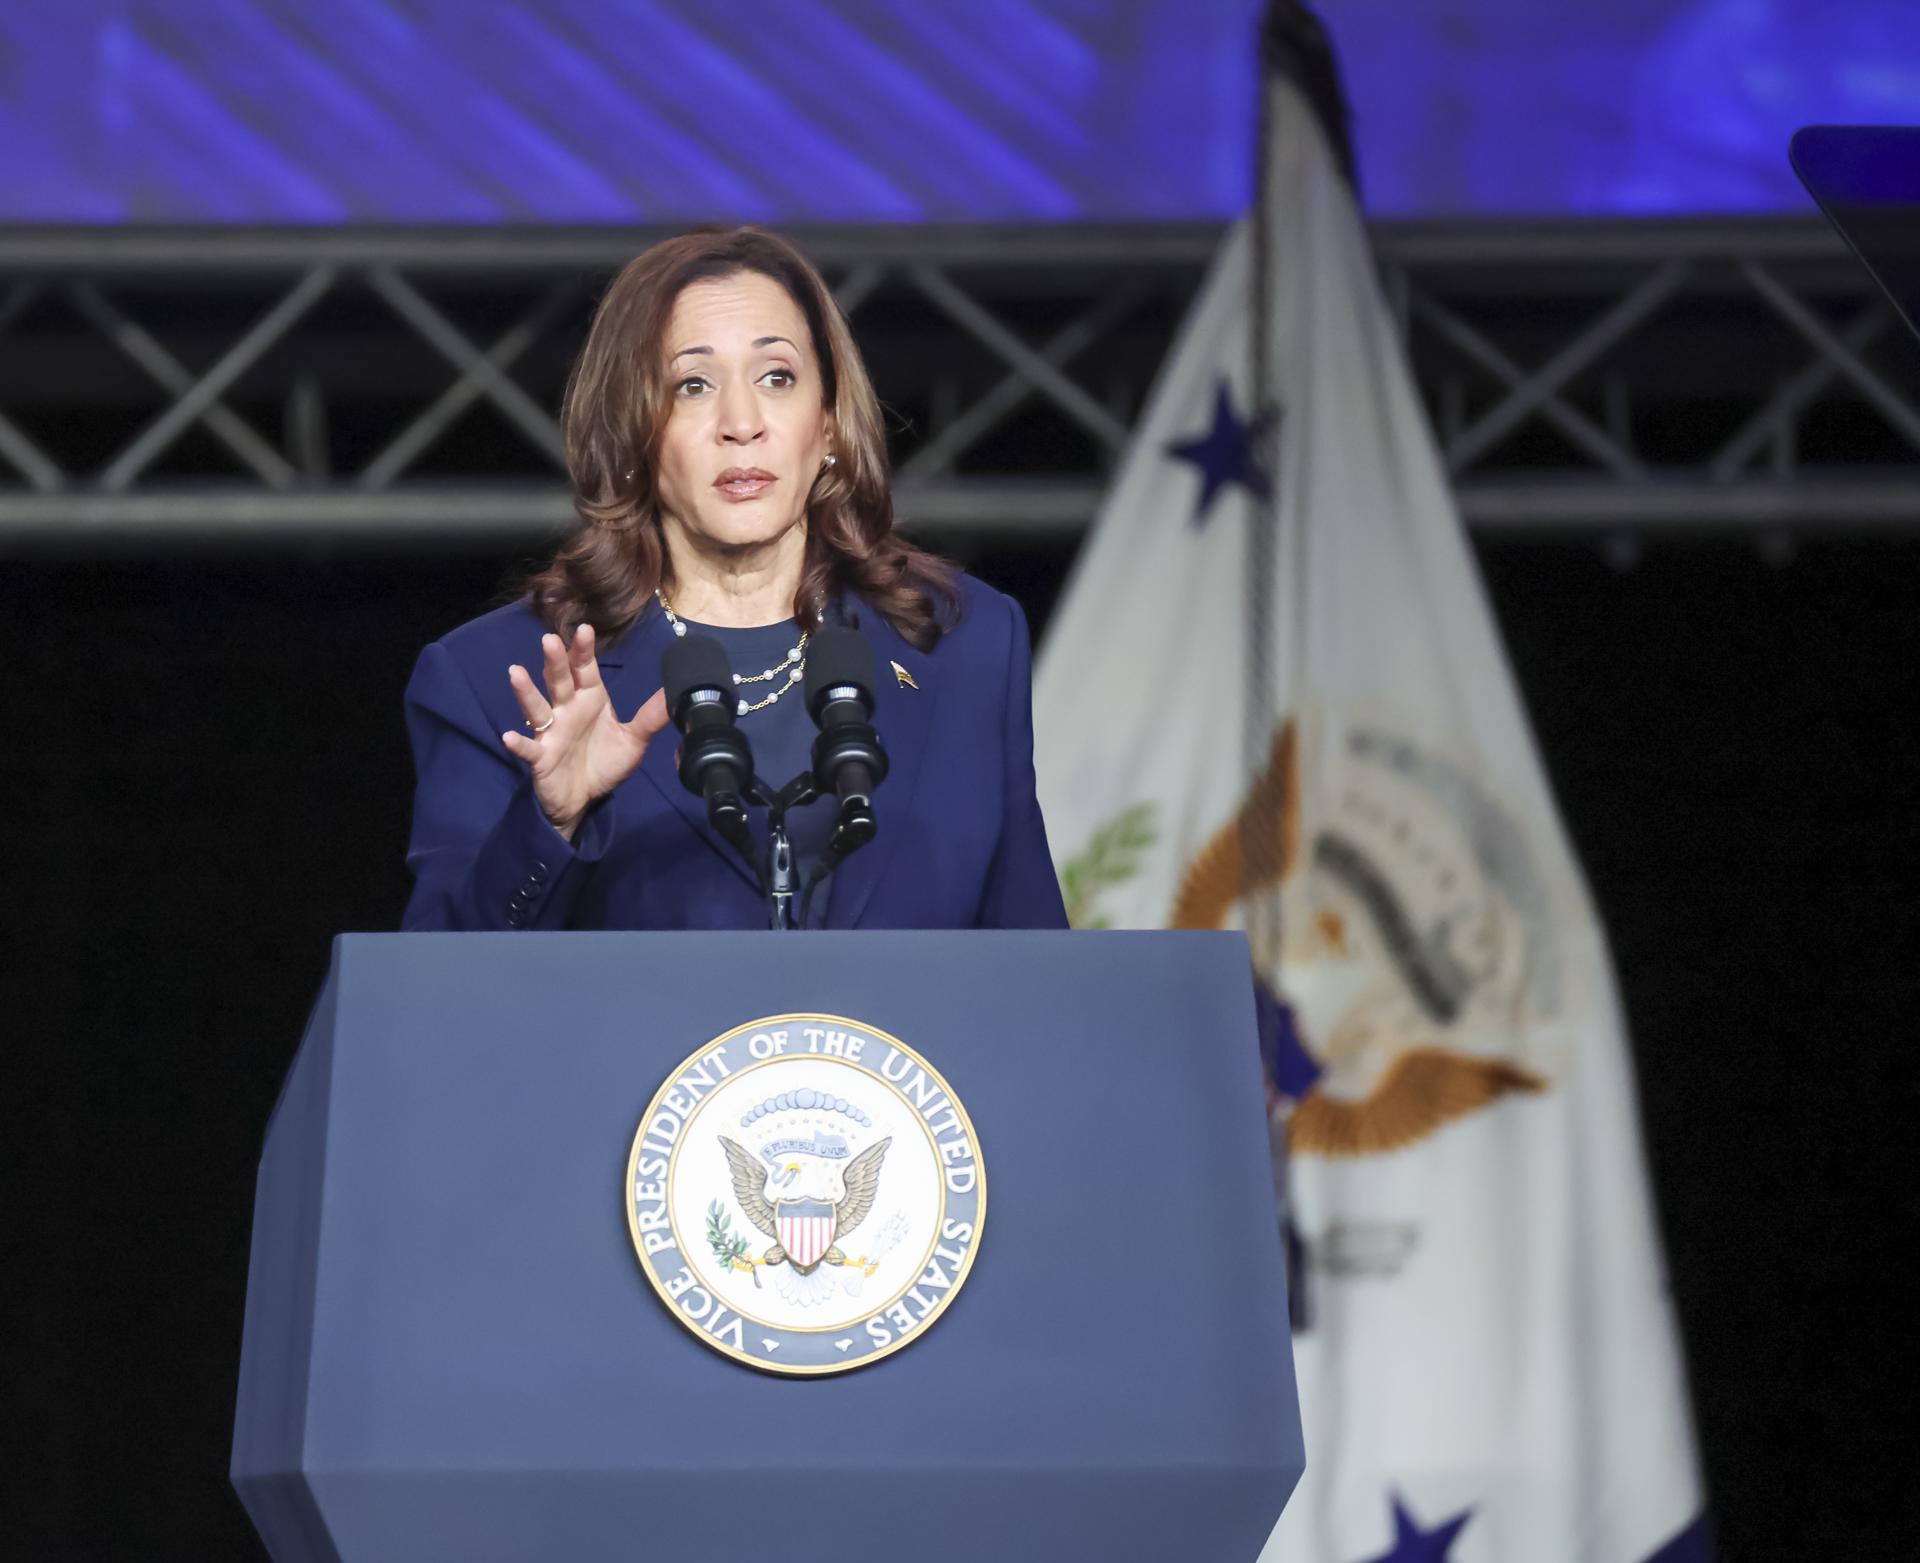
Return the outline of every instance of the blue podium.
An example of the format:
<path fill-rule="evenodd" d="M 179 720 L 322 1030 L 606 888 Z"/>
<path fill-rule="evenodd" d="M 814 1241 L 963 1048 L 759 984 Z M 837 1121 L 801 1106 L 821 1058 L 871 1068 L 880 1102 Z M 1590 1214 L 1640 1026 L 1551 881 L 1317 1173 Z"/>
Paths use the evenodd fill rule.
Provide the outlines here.
<path fill-rule="evenodd" d="M 1253 1563 L 1304 1465 L 1245 942 L 1237 933 L 859 933 L 344 935 L 268 1129 L 259 1175 L 231 1478 L 275 1559 L 644 1560 L 1034 1559 Z M 643 1272 L 629 1209 L 643 1115 L 695 1050 L 759 1016 L 832 1015 L 900 1039 L 937 1071 L 969 1116 L 988 1190 L 969 1270 L 946 1310 L 907 1346 L 850 1371 L 806 1378 L 762 1372 L 709 1348 Z M 798 1272 L 747 1268 L 767 1239 L 754 1231 L 738 1295 Z"/>

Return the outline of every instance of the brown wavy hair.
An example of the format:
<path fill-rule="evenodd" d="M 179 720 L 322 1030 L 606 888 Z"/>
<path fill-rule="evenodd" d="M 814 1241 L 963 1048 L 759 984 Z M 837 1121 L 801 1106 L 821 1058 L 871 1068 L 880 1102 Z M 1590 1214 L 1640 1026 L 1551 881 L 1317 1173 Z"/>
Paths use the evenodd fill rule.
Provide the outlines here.
<path fill-rule="evenodd" d="M 661 520 L 656 453 L 673 404 L 664 345 L 672 311 L 683 289 L 697 281 L 757 272 L 784 288 L 806 320 L 822 377 L 836 463 L 815 479 L 806 504 L 806 551 L 793 611 L 803 630 L 815 630 L 828 600 L 849 591 L 874 607 L 909 644 L 928 650 L 957 619 L 961 600 L 954 566 L 896 535 L 881 410 L 846 320 L 819 272 L 786 240 L 762 229 L 698 230 L 660 243 L 628 263 L 604 294 L 568 383 L 563 414 L 565 449 L 581 528 L 559 547 L 551 564 L 528 580 L 527 595 L 546 626 L 565 637 L 579 622 L 591 623 L 602 643 L 613 643 L 636 623 L 659 589 L 674 586 Z"/>

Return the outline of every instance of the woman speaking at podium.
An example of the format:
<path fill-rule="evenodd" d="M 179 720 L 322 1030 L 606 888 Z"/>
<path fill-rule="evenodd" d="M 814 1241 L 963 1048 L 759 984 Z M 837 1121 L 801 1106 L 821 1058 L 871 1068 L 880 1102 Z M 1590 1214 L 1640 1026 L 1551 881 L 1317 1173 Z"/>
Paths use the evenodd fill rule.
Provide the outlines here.
<path fill-rule="evenodd" d="M 408 862 L 416 880 L 402 925 L 409 930 L 766 928 L 769 912 L 755 871 L 708 824 L 704 802 L 681 785 L 660 671 L 663 652 L 686 632 L 717 638 L 732 664 L 739 726 L 769 787 L 807 769 L 815 729 L 803 699 L 807 644 L 827 624 L 856 628 L 874 652 L 874 714 L 891 768 L 874 798 L 878 836 L 832 869 L 810 924 L 838 928 L 1065 927 L 1033 781 L 1029 633 L 1017 604 L 895 535 L 880 408 L 847 325 L 820 275 L 788 242 L 759 230 L 682 235 L 648 250 L 625 268 L 603 298 L 565 395 L 564 440 L 581 526 L 518 601 L 465 624 L 424 650 L 405 694 L 418 781 Z M 832 796 L 788 815 L 798 868 L 820 863 L 836 819 Z"/>

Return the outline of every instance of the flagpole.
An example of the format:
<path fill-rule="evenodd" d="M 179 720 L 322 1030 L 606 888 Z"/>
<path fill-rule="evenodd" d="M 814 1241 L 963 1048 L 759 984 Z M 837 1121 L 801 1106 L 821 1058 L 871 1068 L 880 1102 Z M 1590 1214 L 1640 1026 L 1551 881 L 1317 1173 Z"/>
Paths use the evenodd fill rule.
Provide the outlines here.
<path fill-rule="evenodd" d="M 1270 341 L 1272 301 L 1271 83 L 1265 43 L 1271 12 L 1287 0 L 1273 0 L 1257 41 L 1259 80 L 1257 96 L 1250 311 L 1252 327 L 1248 335 L 1254 465 L 1269 478 L 1249 494 L 1246 546 L 1246 701 L 1243 714 L 1243 761 L 1249 794 L 1266 763 L 1274 719 L 1273 667 L 1275 586 L 1280 508 L 1276 460 L 1278 419 L 1270 416 L 1273 405 Z M 1279 921 L 1278 860 L 1281 830 L 1278 810 L 1249 810 L 1241 837 L 1241 888 L 1248 939 L 1257 967 L 1278 958 Z"/>

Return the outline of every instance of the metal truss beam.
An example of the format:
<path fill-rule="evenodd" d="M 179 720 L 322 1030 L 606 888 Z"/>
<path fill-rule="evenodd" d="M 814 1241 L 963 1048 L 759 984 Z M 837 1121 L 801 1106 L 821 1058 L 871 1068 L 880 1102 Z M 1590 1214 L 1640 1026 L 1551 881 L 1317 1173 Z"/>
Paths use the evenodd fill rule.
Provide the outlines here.
<path fill-rule="evenodd" d="M 1536 410 L 1585 452 L 1623 478 L 1638 481 L 1646 477 L 1645 467 L 1588 417 L 1568 404 L 1558 392 L 1559 386 L 1597 350 L 1582 342 L 1579 353 L 1562 352 L 1550 366 L 1530 375 L 1463 318 L 1430 297 L 1409 295 L 1409 308 L 1470 359 L 1486 368 L 1509 389 L 1507 397 L 1470 427 L 1457 432 L 1447 443 L 1445 454 L 1451 468 L 1458 470 L 1493 445 Z M 1617 333 L 1607 320 L 1601 322 L 1611 336 Z"/>
<path fill-rule="evenodd" d="M 942 270 L 930 265 L 917 265 L 910 272 L 913 284 L 945 313 L 1010 365 L 1012 369 L 1035 389 L 1047 395 L 1117 457 L 1125 449 L 1128 428 L 1060 370 L 1048 356 L 1035 351 L 960 288 Z"/>
<path fill-rule="evenodd" d="M 115 307 L 93 284 L 78 281 L 68 286 L 67 296 L 76 310 L 105 336 L 113 341 L 179 403 L 193 394 L 196 378 L 155 338 Z M 291 488 L 298 475 L 293 465 L 225 404 L 214 399 L 201 415 L 209 431 L 274 489 Z"/>
<path fill-rule="evenodd" d="M 1834 335 L 1810 309 L 1761 264 L 1750 260 L 1741 262 L 1741 270 L 1756 291 L 1840 373 L 1856 385 L 1879 412 L 1916 447 L 1920 450 L 1920 411 L 1863 362 L 1858 353 Z"/>
<path fill-rule="evenodd" d="M 266 493 L 233 485 L 131 494 L 103 492 L 12 497 L 3 509 L 7 537 L 48 544 L 73 539 L 310 538 L 316 535 L 391 536 L 399 541 L 466 536 L 515 540 L 548 537 L 571 526 L 575 517 L 568 494 L 556 483 L 499 482 L 441 487 L 406 487 L 375 493 L 346 488 Z M 969 479 L 896 484 L 894 497 L 902 528 L 921 536 L 948 534 L 988 537 L 1077 534 L 1091 521 L 1103 490 L 1100 484 L 1077 480 Z"/>
<path fill-rule="evenodd" d="M 907 478 L 950 472 L 958 458 L 1043 386 L 1027 366 L 1026 359 L 1034 356 L 1052 372 L 1059 372 L 1140 304 L 1140 289 L 1122 287 L 1109 294 L 1050 338 L 1035 354 L 1025 349 L 1010 359 L 1013 368 L 974 403 L 951 419 L 901 467 L 900 476 Z"/>
<path fill-rule="evenodd" d="M 100 473 L 99 488 L 110 493 L 123 490 L 180 435 L 218 405 L 221 395 L 262 356 L 332 287 L 336 274 L 327 266 L 309 268 L 294 287 L 202 376 L 179 387 L 173 402 Z"/>
<path fill-rule="evenodd" d="M 8 230 L 0 246 L 0 538 L 276 534 L 525 536 L 568 525 L 557 401 L 592 289 L 659 234 L 647 230 L 367 231 Z M 1588 529 L 1920 527 L 1920 354 L 1823 224 L 1801 222 L 1377 224 L 1375 253 L 1468 524 L 1525 536 Z M 888 228 L 796 232 L 855 321 L 891 418 L 900 514 L 926 534 L 961 536 L 1068 534 L 1087 525 L 1220 234 L 1216 228 Z"/>
<path fill-rule="evenodd" d="M 268 493 L 196 488 L 169 493 L 18 496 L 5 505 L 5 537 L 14 543 L 61 544 L 74 541 L 305 540 L 330 536 L 403 542 L 472 539 L 517 542 L 551 538 L 575 520 L 568 496 L 554 484 L 494 483 L 441 488 L 403 488 L 377 494 L 337 489 Z M 1784 484 L 1751 477 L 1731 483 L 1654 482 L 1635 488 L 1525 480 L 1471 485 L 1458 494 L 1464 521 L 1476 533 L 1524 540 L 1647 530 L 1663 535 L 1716 534 L 1730 529 L 1827 535 L 1913 531 L 1920 523 L 1920 476 L 1910 475 L 1853 481 L 1804 480 Z M 1093 519 L 1105 489 L 1096 481 L 976 479 L 899 483 L 894 496 L 903 529 L 930 542 L 1003 542 L 1079 535 Z"/>
<path fill-rule="evenodd" d="M 576 279 L 564 279 L 548 290 L 531 311 L 506 332 L 483 355 L 474 350 L 468 340 L 420 299 L 420 306 L 444 332 L 448 354 L 462 370 L 461 376 L 386 446 L 360 473 L 357 483 L 362 490 L 377 491 L 388 487 L 481 396 L 493 396 L 516 421 L 525 418 L 530 410 L 534 420 L 529 432 L 537 448 L 564 464 L 564 453 L 557 425 L 506 377 L 506 371 L 552 326 L 580 292 Z M 395 273 L 388 286 L 401 295 L 419 298 Z"/>
<path fill-rule="evenodd" d="M 290 271 L 324 263 L 341 269 L 380 266 L 474 274 L 610 273 L 651 244 L 683 230 L 671 228 L 309 229 L 0 227 L 0 275 L 71 273 L 134 275 Z M 1122 269 L 1139 265 L 1201 267 L 1210 259 L 1222 233 L 1219 224 L 954 226 L 889 224 L 782 229 L 816 264 L 831 269 L 872 264 L 892 269 L 922 263 L 944 266 Z"/>
<path fill-rule="evenodd" d="M 1532 374 L 1520 375 L 1490 345 L 1455 316 L 1446 316 L 1458 341 L 1476 343 L 1477 351 L 1490 357 L 1510 389 L 1504 398 L 1447 444 L 1446 456 L 1451 469 L 1461 471 L 1494 447 L 1536 411 L 1545 409 L 1618 476 L 1637 481 L 1646 478 L 1645 466 L 1567 405 L 1558 392 L 1609 348 L 1617 345 L 1680 287 L 1691 270 L 1688 261 L 1670 259 L 1634 285 L 1628 293 Z M 1432 301 L 1416 295 L 1415 305 L 1438 317 L 1442 313 Z"/>
<path fill-rule="evenodd" d="M 392 307 L 395 313 L 487 396 L 537 449 L 564 470 L 564 442 L 558 421 L 503 372 L 490 355 L 484 354 L 393 267 L 376 265 L 365 273 L 369 286 Z"/>
<path fill-rule="evenodd" d="M 16 425 L 0 410 L 0 457 L 13 466 L 37 493 L 54 493 L 62 486 L 64 475 L 59 467 Z M 0 334 L 32 304 L 41 289 L 37 282 L 30 281 L 15 283 L 0 301 Z"/>
<path fill-rule="evenodd" d="M 1789 437 L 1795 421 L 1813 399 L 1840 375 L 1839 364 L 1831 354 L 1817 353 L 1726 441 L 1713 457 L 1708 472 L 1717 483 L 1732 479 L 1770 440 L 1779 441 Z M 1837 340 L 1847 355 L 1857 355 L 1870 346 L 1896 319 L 1892 308 L 1884 304 L 1869 305 L 1839 336 Z"/>

